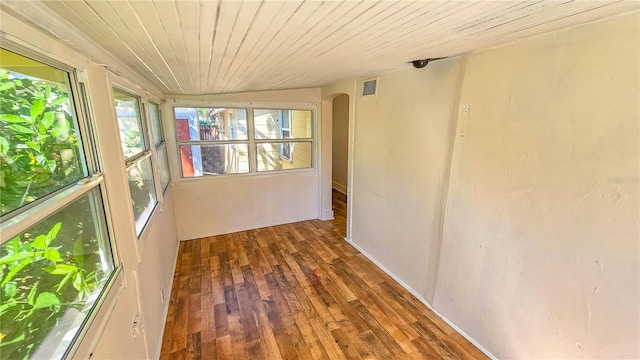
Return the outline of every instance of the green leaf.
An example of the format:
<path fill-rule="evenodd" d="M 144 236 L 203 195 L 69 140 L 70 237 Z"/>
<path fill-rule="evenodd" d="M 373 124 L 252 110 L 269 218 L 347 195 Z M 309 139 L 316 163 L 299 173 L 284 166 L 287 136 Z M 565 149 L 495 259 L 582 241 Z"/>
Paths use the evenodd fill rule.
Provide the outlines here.
<path fill-rule="evenodd" d="M 25 127 L 26 126 L 16 125 L 15 124 L 13 125 L 8 126 L 9 130 L 19 134 L 36 134 L 36 132 L 32 129 Z"/>
<path fill-rule="evenodd" d="M 33 258 L 29 258 L 23 259 L 20 263 L 12 268 L 10 268 L 11 270 L 0 285 L 1 286 L 3 286 L 8 282 L 21 270 L 32 262 Z"/>
<path fill-rule="evenodd" d="M 54 124 L 55 120 L 55 113 L 50 111 L 45 113 L 41 120 L 41 124 L 45 130 L 47 130 Z"/>
<path fill-rule="evenodd" d="M 42 98 L 38 98 L 33 101 L 33 102 L 30 109 L 30 115 L 32 119 L 34 119 L 41 114 L 44 110 L 44 106 L 45 104 L 43 99 Z"/>
<path fill-rule="evenodd" d="M 16 298 L 11 298 L 5 303 L 0 304 L 0 317 L 12 307 L 18 304 L 17 303 L 15 299 Z"/>
<path fill-rule="evenodd" d="M 67 101 L 69 97 L 61 95 L 54 101 L 53 100 L 52 106 L 57 106 Z"/>
<path fill-rule="evenodd" d="M 62 275 L 69 274 L 69 273 L 77 271 L 78 268 L 76 266 L 64 264 L 57 264 L 54 266 L 49 266 L 44 268 L 45 271 L 51 274 L 56 275 Z"/>
<path fill-rule="evenodd" d="M 50 248 L 46 250 L 43 256 L 45 258 L 53 262 L 58 262 L 62 261 L 61 255 L 60 254 L 58 250 L 54 248 Z"/>
<path fill-rule="evenodd" d="M 8 123 L 24 123 L 28 124 L 32 123 L 30 120 L 20 116 L 13 114 L 1 114 L 0 116 L 0 120 L 1 120 Z"/>
<path fill-rule="evenodd" d="M 58 285 L 56 289 L 57 293 L 58 291 L 59 293 L 62 288 L 68 281 L 73 275 L 73 272 L 69 272 Z"/>
<path fill-rule="evenodd" d="M 17 287 L 15 282 L 8 282 L 4 287 L 4 293 L 6 298 L 12 298 L 16 295 L 17 291 Z"/>
<path fill-rule="evenodd" d="M 76 262 L 80 268 L 82 268 L 84 263 L 84 251 L 83 242 L 79 239 L 74 242 L 73 251 L 73 255 Z"/>
<path fill-rule="evenodd" d="M 4 156 L 8 153 L 10 145 L 9 144 L 8 140 L 4 137 L 0 136 L 0 155 Z"/>
<path fill-rule="evenodd" d="M 43 167 L 47 169 L 48 171 L 52 173 L 55 171 L 56 167 L 56 161 L 54 160 L 47 160 L 43 165 Z"/>
<path fill-rule="evenodd" d="M 21 252 L 13 254 L 4 256 L 5 257 L 0 258 L 0 265 L 9 264 L 25 259 L 30 258 L 32 258 L 36 256 L 36 254 L 32 252 Z"/>
<path fill-rule="evenodd" d="M 41 151 L 40 142 L 28 141 L 25 145 L 29 148 L 33 149 L 34 151 L 39 152 Z M 18 147 L 20 145 L 19 143 Z"/>
<path fill-rule="evenodd" d="M 14 86 L 13 82 L 5 82 L 0 85 L 0 91 L 4 91 L 9 89 L 13 87 Z"/>
<path fill-rule="evenodd" d="M 33 306 L 35 303 L 35 296 L 37 291 L 38 283 L 37 281 L 31 289 L 27 297 L 28 301 L 28 304 Z"/>
<path fill-rule="evenodd" d="M 83 275 L 79 272 L 77 272 L 73 280 L 73 285 L 75 289 L 79 291 L 83 291 L 83 286 L 84 282 L 82 276 Z M 82 295 L 79 296 L 82 298 Z"/>
<path fill-rule="evenodd" d="M 60 302 L 56 295 L 52 293 L 48 292 L 44 292 L 39 295 L 38 296 L 35 302 L 35 307 L 36 309 L 45 308 L 55 305 L 59 305 L 61 303 Z"/>
<path fill-rule="evenodd" d="M 44 250 L 47 248 L 46 237 L 45 235 L 38 235 L 35 240 L 31 243 L 31 246 L 36 249 L 43 250 Z"/>
<path fill-rule="evenodd" d="M 51 228 L 47 235 L 47 240 L 48 240 L 46 244 L 47 246 L 56 238 L 58 233 L 60 230 L 62 223 L 60 222 L 58 222 Z"/>

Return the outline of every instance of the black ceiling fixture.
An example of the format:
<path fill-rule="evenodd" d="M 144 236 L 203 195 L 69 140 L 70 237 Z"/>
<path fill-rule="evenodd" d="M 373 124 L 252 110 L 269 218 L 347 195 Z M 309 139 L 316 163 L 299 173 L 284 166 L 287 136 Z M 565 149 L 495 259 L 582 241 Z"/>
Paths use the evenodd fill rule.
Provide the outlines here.
<path fill-rule="evenodd" d="M 428 63 L 434 61 L 444 59 L 447 57 L 438 57 L 440 58 L 436 58 L 422 59 L 410 61 L 414 68 L 420 69 L 426 67 Z"/>

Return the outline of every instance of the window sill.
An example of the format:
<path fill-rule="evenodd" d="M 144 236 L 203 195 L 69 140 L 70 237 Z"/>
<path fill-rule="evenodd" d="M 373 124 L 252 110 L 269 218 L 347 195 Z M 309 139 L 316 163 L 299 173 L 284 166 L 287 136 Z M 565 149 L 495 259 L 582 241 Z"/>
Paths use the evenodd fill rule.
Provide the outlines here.
<path fill-rule="evenodd" d="M 301 169 L 289 169 L 273 171 L 268 171 L 248 173 L 230 174 L 212 175 L 193 177 L 182 177 L 173 181 L 177 184 L 195 182 L 207 182 L 214 179 L 228 179 L 232 178 L 236 179 L 249 178 L 271 177 L 276 176 L 284 176 L 296 174 L 317 174 L 316 168 L 305 168 Z"/>

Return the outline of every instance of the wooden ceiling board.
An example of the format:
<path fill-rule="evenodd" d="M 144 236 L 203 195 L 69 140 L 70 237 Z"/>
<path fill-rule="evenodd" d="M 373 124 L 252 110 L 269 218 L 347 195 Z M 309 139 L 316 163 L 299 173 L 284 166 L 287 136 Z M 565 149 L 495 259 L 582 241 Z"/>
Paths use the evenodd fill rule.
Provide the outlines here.
<path fill-rule="evenodd" d="M 242 91 L 243 86 L 259 88 L 264 81 L 265 75 L 268 73 L 267 66 L 274 62 L 273 57 L 291 47 L 295 45 L 313 29 L 317 28 L 320 23 L 334 12 L 335 9 L 342 4 L 338 2 L 333 1 L 331 2 L 323 2 L 318 6 L 310 8 L 304 3 L 288 2 L 283 7 L 282 17 L 287 19 L 283 26 L 275 31 L 273 37 L 264 41 L 264 45 L 260 51 L 256 54 L 248 65 L 242 77 L 235 77 L 231 80 L 235 85 L 232 91 Z M 318 2 L 307 2 L 306 4 L 318 4 Z M 294 10 L 290 14 L 289 10 Z"/>
<path fill-rule="evenodd" d="M 183 39 L 182 31 L 175 1 L 154 1 L 153 4 L 158 15 L 162 14 L 159 18 L 166 37 L 171 48 L 163 50 L 170 56 L 173 56 L 176 60 L 178 68 L 173 70 L 175 74 L 180 73 L 184 82 L 181 83 L 185 93 L 190 93 L 193 85 L 193 75 L 190 66 L 188 66 L 189 59 L 187 53 L 186 45 Z"/>
<path fill-rule="evenodd" d="M 118 58 L 128 66 L 141 75 L 147 77 L 151 81 L 156 80 L 146 74 L 146 69 L 139 63 L 133 51 L 122 44 L 115 34 L 111 31 L 100 31 L 98 27 L 103 22 L 94 11 L 82 2 L 66 2 L 48 1 L 45 3 L 49 9 L 60 15 L 67 21 L 106 50 Z"/>
<path fill-rule="evenodd" d="M 310 29 L 304 34 L 300 36 L 299 40 L 290 45 L 286 43 L 283 51 L 275 52 L 275 56 L 272 60 L 265 63 L 265 69 L 263 72 L 270 73 L 270 85 L 280 89 L 283 85 L 282 77 L 289 79 L 298 79 L 301 75 L 314 69 L 313 64 L 315 60 L 311 54 L 314 48 L 324 41 L 333 40 L 332 36 L 351 21 L 361 16 L 380 3 L 368 2 L 342 2 L 338 7 L 334 9 L 320 22 L 326 26 L 317 26 Z M 339 17 L 331 20 L 333 14 L 340 15 Z"/>
<path fill-rule="evenodd" d="M 142 21 L 131 5 L 129 1 L 109 2 L 109 4 L 114 12 L 126 26 L 128 33 L 124 33 L 128 41 L 130 48 L 140 48 L 138 52 L 145 57 L 148 67 L 167 87 L 177 89 L 179 85 L 163 55 L 155 44 L 151 35 L 148 31 L 148 27 Z M 163 38 L 162 34 L 159 34 L 158 38 Z"/>
<path fill-rule="evenodd" d="M 269 50 L 277 47 L 276 43 L 277 39 L 284 40 L 284 36 L 280 36 L 280 32 L 285 28 L 296 29 L 289 33 L 295 33 L 306 20 L 310 20 L 310 17 L 318 7 L 324 4 L 320 2 L 268 2 L 264 4 L 264 8 L 261 14 L 272 12 L 271 21 L 257 21 L 251 31 L 247 36 L 247 46 L 242 47 L 236 55 L 237 60 L 233 63 L 225 80 L 224 84 L 218 87 L 217 92 L 233 92 L 239 84 L 240 77 L 236 75 L 246 73 L 262 63 Z"/>
<path fill-rule="evenodd" d="M 186 85 L 186 81 L 180 67 L 171 43 L 168 38 L 160 17 L 153 2 L 143 1 L 128 1 L 138 19 L 143 25 L 146 36 L 150 39 L 154 48 L 167 68 L 168 74 L 176 85 L 175 91 L 180 93 L 184 92 L 183 85 Z"/>
<path fill-rule="evenodd" d="M 200 8 L 198 2 L 183 1 L 179 1 L 175 3 L 178 16 L 182 40 L 185 45 L 187 60 L 182 66 L 187 66 L 191 75 L 191 84 L 187 84 L 190 93 L 196 93 L 200 91 L 202 81 L 202 77 L 200 73 L 201 49 L 200 35 L 205 36 L 200 31 Z"/>
<path fill-rule="evenodd" d="M 210 69 L 213 57 L 213 43 L 215 34 L 215 30 L 219 19 L 220 7 L 221 6 L 220 1 L 216 0 L 217 1 L 210 1 L 200 2 L 199 4 L 200 44 L 200 59 L 198 72 L 201 79 L 199 93 L 207 93 L 209 69 Z"/>
<path fill-rule="evenodd" d="M 228 45 L 236 20 L 239 11 L 241 6 L 240 2 L 221 1 L 221 4 L 215 28 L 214 27 L 215 34 L 213 37 L 213 49 L 212 56 L 206 78 L 207 80 L 206 89 L 215 89 L 215 80 L 219 73 L 223 58 L 226 56 Z"/>
<path fill-rule="evenodd" d="M 243 1 L 239 10 L 227 44 L 226 55 L 222 58 L 219 70 L 214 80 L 214 84 L 222 84 L 226 83 L 226 77 L 233 62 L 238 60 L 237 55 L 240 49 L 243 45 L 248 46 L 245 42 L 247 34 L 251 32 L 253 26 L 256 22 L 259 15 L 266 19 L 270 19 L 278 14 L 272 13 L 261 15 L 258 14 L 263 7 L 264 2 L 250 1 Z"/>
<path fill-rule="evenodd" d="M 20 15 L 23 19 L 84 52 L 90 57 L 99 58 L 107 53 L 112 62 L 125 66 L 167 93 L 180 94 L 209 94 L 319 86 L 346 79 L 367 76 L 407 66 L 410 60 L 457 55 L 500 45 L 528 37 L 639 9 L 640 2 L 632 0 L 576 1 L 523 0 L 509 1 L 325 1 L 303 0 L 278 1 L 270 0 L 82 0 L 13 1 L 4 0 L 1 7 Z M 50 18 L 42 19 L 43 14 L 52 13 Z"/>
<path fill-rule="evenodd" d="M 166 89 L 169 87 L 163 79 L 163 73 L 158 69 L 153 60 L 142 46 L 129 28 L 133 24 L 129 24 L 120 17 L 113 8 L 114 3 L 102 1 L 79 2 L 71 2 L 68 4 L 78 4 L 79 7 L 88 6 L 95 15 L 97 19 L 95 25 L 102 34 L 109 34 L 115 44 L 122 44 L 133 56 L 139 65 L 144 68 L 146 73 L 151 76 L 158 85 Z"/>

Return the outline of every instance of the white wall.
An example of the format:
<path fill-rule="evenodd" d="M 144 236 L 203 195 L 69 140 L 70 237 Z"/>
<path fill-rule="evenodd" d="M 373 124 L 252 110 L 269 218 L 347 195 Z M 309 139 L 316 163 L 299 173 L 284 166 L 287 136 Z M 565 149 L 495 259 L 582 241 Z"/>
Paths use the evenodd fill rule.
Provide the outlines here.
<path fill-rule="evenodd" d="M 313 157 L 314 169 L 308 169 L 254 174 L 243 174 L 180 179 L 180 172 L 175 140 L 173 134 L 167 138 L 169 155 L 172 166 L 172 176 L 175 180 L 176 220 L 179 240 L 185 240 L 281 224 L 318 218 L 320 209 L 319 202 L 319 178 L 320 160 L 318 142 L 314 142 Z M 170 95 L 165 108 L 165 124 L 169 134 L 173 133 L 173 106 L 244 106 L 274 108 L 306 108 L 316 110 L 316 124 L 321 117 L 319 106 L 320 102 L 320 88 L 270 91 L 231 94 L 196 96 Z M 319 131 L 319 126 L 314 126 L 314 133 Z"/>
<path fill-rule="evenodd" d="M 356 96 L 355 142 L 352 198 L 353 206 L 352 235 L 351 240 L 425 297 L 432 299 L 440 245 L 443 216 L 444 188 L 449 170 L 449 161 L 455 128 L 455 115 L 456 87 L 462 64 L 461 58 L 450 61 L 436 62 L 424 69 L 418 70 L 413 68 L 380 75 L 378 85 L 378 96 Z"/>
<path fill-rule="evenodd" d="M 299 221 L 318 218 L 318 175 L 313 171 L 284 172 L 269 174 L 247 175 L 238 175 L 222 177 L 215 177 L 178 182 L 174 185 L 176 204 L 176 222 L 178 226 L 178 232 L 180 240 L 186 240 Z"/>
<path fill-rule="evenodd" d="M 636 13 L 541 36 L 460 58 L 431 63 L 423 70 L 411 69 L 380 75 L 378 98 L 356 98 L 355 158 L 353 176 L 353 242 L 472 339 L 498 358 L 640 358 L 639 178 L 639 21 Z"/>
<path fill-rule="evenodd" d="M 332 119 L 332 184 L 333 188 L 343 193 L 347 194 L 348 164 L 349 120 L 349 105 L 350 99 L 348 95 L 344 94 L 338 96 L 333 100 Z"/>
<path fill-rule="evenodd" d="M 639 21 L 636 15 L 555 33 L 474 55 L 469 58 L 460 100 L 461 106 L 470 106 L 464 137 L 458 136 L 455 147 L 436 295 L 433 305 L 443 314 L 500 358 L 639 358 L 640 297 L 638 176 L 639 154 Z"/>

